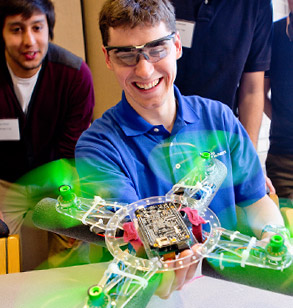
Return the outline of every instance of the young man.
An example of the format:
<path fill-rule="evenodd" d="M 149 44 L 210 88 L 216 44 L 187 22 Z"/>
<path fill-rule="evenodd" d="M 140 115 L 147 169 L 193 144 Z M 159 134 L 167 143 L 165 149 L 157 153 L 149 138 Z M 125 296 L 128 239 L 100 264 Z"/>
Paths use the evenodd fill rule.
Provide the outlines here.
<path fill-rule="evenodd" d="M 123 90 L 122 100 L 98 119 L 93 124 L 79 139 L 76 149 L 76 164 L 81 180 L 85 183 L 84 190 L 92 195 L 96 194 L 108 199 L 129 203 L 147 197 L 164 195 L 189 171 L 200 152 L 207 151 L 227 154 L 217 157 L 227 166 L 228 174 L 220 190 L 216 195 L 210 206 L 220 219 L 223 226 L 230 229 L 236 228 L 236 220 L 235 204 L 242 206 L 257 237 L 261 237 L 262 230 L 269 224 L 283 225 L 283 220 L 275 204 L 266 196 L 264 179 L 256 152 L 246 132 L 228 107 L 218 102 L 195 96 L 189 97 L 182 96 L 174 84 L 176 73 L 176 60 L 180 58 L 182 51 L 180 37 L 176 30 L 174 9 L 169 0 L 107 0 L 100 14 L 100 25 L 103 41 L 103 50 L 107 66 L 115 75 Z M 193 274 L 195 268 L 181 270 L 179 282 L 171 279 L 169 287 L 163 293 L 167 296 L 173 290 L 181 287 Z"/>
<path fill-rule="evenodd" d="M 50 174 L 46 174 L 47 178 L 33 177 L 23 185 L 13 184 L 21 177 L 33 169 L 49 162 L 63 158 L 74 158 L 74 151 L 76 143 L 82 131 L 89 127 L 91 121 L 94 104 L 94 93 L 91 73 L 88 67 L 82 59 L 63 49 L 51 43 L 55 21 L 55 15 L 53 3 L 49 0 L 0 0 L 0 106 L 0 142 L 1 146 L 0 159 L 0 211 L 9 227 L 11 233 L 19 233 L 25 217 L 35 204 L 46 195 L 53 192 L 56 187 L 41 187 L 51 182 Z M 66 248 L 73 245 L 66 243 Z"/>
<path fill-rule="evenodd" d="M 88 128 L 91 120 L 94 103 L 94 94 L 91 74 L 88 67 L 82 59 L 48 41 L 53 38 L 53 30 L 55 22 L 55 16 L 53 4 L 50 0 L 32 1 L 26 1 L 14 0 L 10 1 L 0 0 L 0 100 L 1 104 L 0 113 L 0 121 L 1 125 L 0 136 L 1 149 L 0 158 L 0 178 L 5 189 L 12 183 L 31 170 L 44 164 L 62 158 L 73 158 L 75 145 L 82 131 Z M 11 225 L 11 232 L 18 231 Z"/>
<path fill-rule="evenodd" d="M 265 94 L 266 98 L 265 105 L 265 111 L 271 120 L 270 141 L 270 146 L 266 163 L 267 173 L 276 188 L 277 193 L 279 197 L 284 198 L 293 199 L 293 125 L 292 121 L 293 111 L 293 104 L 292 100 L 293 94 L 293 63 L 292 59 L 293 55 L 293 0 L 288 0 L 290 15 L 275 22 L 273 38 L 271 67 L 265 79 Z M 271 96 L 268 95 L 271 89 Z"/>
<path fill-rule="evenodd" d="M 54 8 L 51 0 L 33 1 L 24 1 L 14 0 L 10 1 L 0 0 L 0 23 L 1 29 L 0 44 L 1 48 L 0 93 L 1 108 L 0 112 L 1 122 L 5 119 L 12 120 L 14 124 L 8 121 L 12 134 L 1 138 L 1 156 L 0 178 L 9 181 L 14 181 L 31 169 L 53 160 L 63 157 L 72 158 L 74 153 L 75 144 L 81 132 L 89 126 L 91 119 L 94 102 L 94 97 L 91 73 L 83 60 L 48 41 L 53 38 L 53 31 L 55 20 Z"/>

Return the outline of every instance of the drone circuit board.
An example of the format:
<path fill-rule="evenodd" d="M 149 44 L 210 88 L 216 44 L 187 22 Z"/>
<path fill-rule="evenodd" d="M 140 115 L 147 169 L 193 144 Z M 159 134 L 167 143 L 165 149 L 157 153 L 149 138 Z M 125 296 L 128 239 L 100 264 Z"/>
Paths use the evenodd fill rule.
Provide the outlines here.
<path fill-rule="evenodd" d="M 152 249 L 157 251 L 161 255 L 172 252 L 176 253 L 189 248 L 188 242 L 189 242 L 191 236 L 189 231 L 182 218 L 177 206 L 171 202 L 163 203 L 139 208 L 134 212 L 138 221 L 139 229 L 144 239 L 150 247 Z"/>

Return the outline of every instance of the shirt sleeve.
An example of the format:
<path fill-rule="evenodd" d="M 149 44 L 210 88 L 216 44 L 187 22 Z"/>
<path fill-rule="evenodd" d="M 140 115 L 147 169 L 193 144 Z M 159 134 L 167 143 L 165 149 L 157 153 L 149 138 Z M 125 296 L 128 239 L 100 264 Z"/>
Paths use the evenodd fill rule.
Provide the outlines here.
<path fill-rule="evenodd" d="M 244 69 L 245 72 L 249 72 L 264 71 L 268 70 L 270 66 L 271 54 L 272 35 L 273 25 L 273 17 L 272 5 L 270 0 L 260 0 L 259 3 L 258 13 L 255 26 L 254 34 L 250 50 Z"/>
<path fill-rule="evenodd" d="M 76 146 L 75 157 L 76 166 L 80 180 L 81 189 L 84 196 L 91 198 L 96 195 L 113 202 L 117 201 L 123 203 L 131 203 L 136 201 L 139 199 L 133 182 L 124 163 L 123 162 L 120 154 L 121 148 L 117 149 L 113 143 L 102 134 L 97 133 L 96 126 L 94 130 L 90 129 L 82 135 Z M 126 147 L 124 151 L 128 151 Z"/>

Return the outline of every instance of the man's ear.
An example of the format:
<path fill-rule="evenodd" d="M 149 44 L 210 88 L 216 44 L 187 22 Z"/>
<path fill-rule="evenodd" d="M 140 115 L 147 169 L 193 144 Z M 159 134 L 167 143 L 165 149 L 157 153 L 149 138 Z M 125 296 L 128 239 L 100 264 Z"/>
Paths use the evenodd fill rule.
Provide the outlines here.
<path fill-rule="evenodd" d="M 175 35 L 175 40 L 176 54 L 176 58 L 177 60 L 181 58 L 182 54 L 182 45 L 180 35 L 178 31 L 177 31 Z"/>
<path fill-rule="evenodd" d="M 112 64 L 110 60 L 110 58 L 107 51 L 104 46 L 103 44 L 102 48 L 103 54 L 104 52 L 105 60 L 106 64 L 108 69 L 113 70 Z"/>

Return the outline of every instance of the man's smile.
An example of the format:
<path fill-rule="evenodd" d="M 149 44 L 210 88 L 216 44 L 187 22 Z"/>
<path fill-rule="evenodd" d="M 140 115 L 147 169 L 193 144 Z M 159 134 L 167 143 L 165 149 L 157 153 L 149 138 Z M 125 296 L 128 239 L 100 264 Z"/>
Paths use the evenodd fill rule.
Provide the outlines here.
<path fill-rule="evenodd" d="M 138 89 L 149 90 L 157 86 L 159 83 L 161 79 L 157 79 L 157 80 L 152 81 L 154 82 L 146 83 L 137 83 L 139 82 L 134 83 L 136 87 L 140 88 Z"/>

